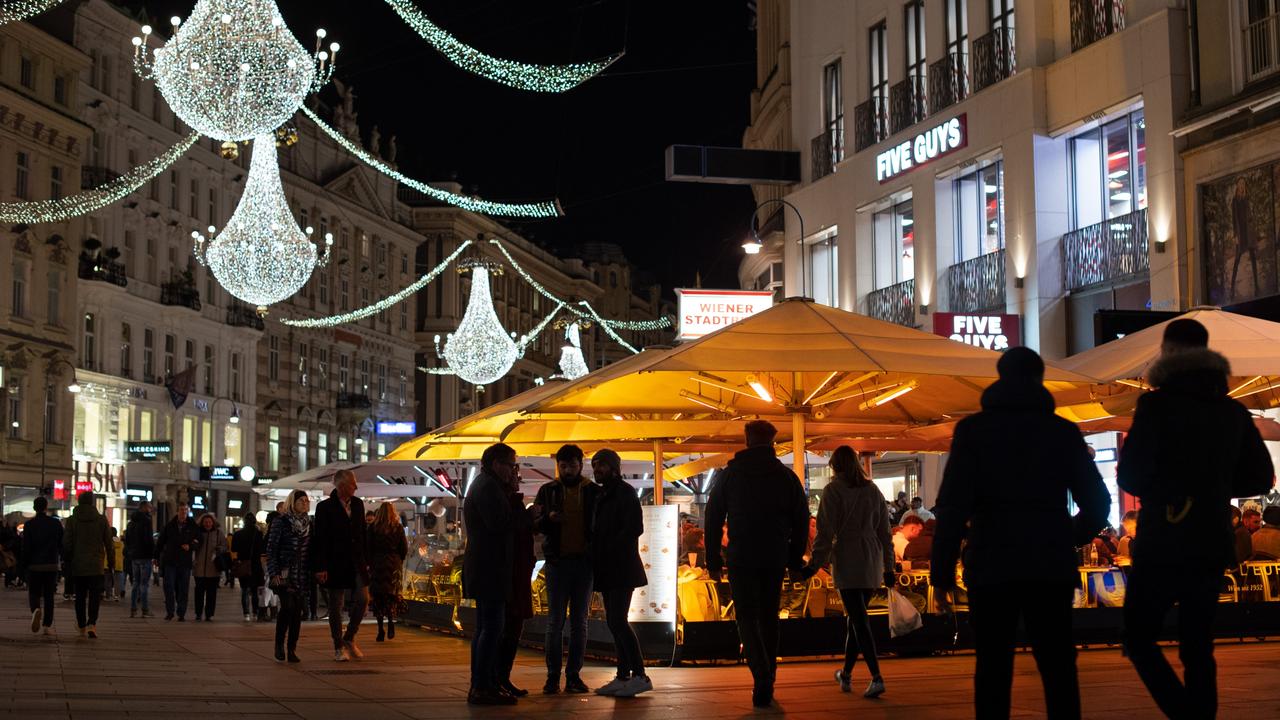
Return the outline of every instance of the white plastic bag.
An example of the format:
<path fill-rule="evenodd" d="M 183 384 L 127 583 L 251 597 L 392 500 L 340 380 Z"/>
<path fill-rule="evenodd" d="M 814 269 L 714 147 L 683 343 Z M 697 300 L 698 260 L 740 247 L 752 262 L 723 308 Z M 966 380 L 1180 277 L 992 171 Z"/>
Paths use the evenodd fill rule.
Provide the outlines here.
<path fill-rule="evenodd" d="M 893 589 L 889 589 L 888 594 L 889 626 L 891 637 L 900 637 L 921 628 L 923 624 L 921 616 L 909 599 Z"/>
<path fill-rule="evenodd" d="M 275 593 L 268 587 L 264 586 L 258 589 L 259 595 L 259 607 L 270 607 L 275 597 Z"/>

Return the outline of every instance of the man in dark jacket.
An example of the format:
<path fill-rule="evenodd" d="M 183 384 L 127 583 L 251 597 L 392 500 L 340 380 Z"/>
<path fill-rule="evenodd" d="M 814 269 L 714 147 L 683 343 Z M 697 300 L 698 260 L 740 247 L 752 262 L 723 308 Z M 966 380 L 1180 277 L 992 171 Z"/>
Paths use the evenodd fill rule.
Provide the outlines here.
<path fill-rule="evenodd" d="M 161 562 L 167 621 L 173 619 L 176 613 L 179 623 L 185 620 L 193 562 L 193 553 L 198 543 L 198 529 L 189 516 L 189 505 L 182 501 L 178 505 L 176 515 L 163 527 L 156 544 L 156 553 Z"/>
<path fill-rule="evenodd" d="M 265 537 L 259 529 L 254 512 L 245 512 L 242 521 L 242 528 L 233 534 L 230 548 L 235 557 L 232 567 L 233 575 L 240 580 L 242 609 L 247 622 L 255 618 L 261 619 L 265 609 L 259 607 L 259 590 L 265 583 L 263 559 L 266 542 Z"/>
<path fill-rule="evenodd" d="M 931 580 L 942 611 L 948 606 L 946 596 L 955 586 L 955 571 L 961 542 L 965 539 L 964 571 L 976 644 L 975 697 L 976 718 L 1005 718 L 1009 717 L 1016 628 L 1022 617 L 1043 682 L 1049 718 L 1079 718 L 1080 706 L 1071 617 L 1072 599 L 1079 578 L 1075 547 L 1087 544 L 1106 523 L 1111 501 L 1079 430 L 1070 422 L 1055 415 L 1053 398 L 1043 386 L 1044 363 L 1033 350 L 1013 347 L 997 363 L 999 379 L 982 394 L 982 411 L 957 424 L 937 501 L 937 522 L 932 547 Z M 1071 500 L 1080 508 L 1074 519 L 1067 510 Z"/>
<path fill-rule="evenodd" d="M 35 517 L 25 522 L 22 550 L 19 566 L 26 575 L 29 592 L 29 602 L 32 613 L 31 628 L 33 633 L 42 631 L 46 635 L 52 635 L 54 601 L 59 563 L 62 553 L 63 525 L 47 515 L 48 497 L 40 496 L 34 500 Z"/>
<path fill-rule="evenodd" d="M 1187 318 L 1170 322 L 1164 333 L 1161 357 L 1150 367 L 1149 382 L 1156 389 L 1140 397 L 1131 428 L 1122 448 L 1117 477 L 1120 488 L 1141 499 L 1137 535 L 1132 544 L 1132 563 L 1124 609 L 1127 653 L 1158 706 L 1170 717 L 1214 717 L 1217 705 L 1216 668 L 1213 656 L 1212 626 L 1224 569 L 1235 561 L 1228 507 L 1231 498 L 1258 496 L 1273 486 L 1274 472 L 1269 454 L 1247 408 L 1228 396 L 1229 364 L 1224 357 L 1208 349 L 1208 331 L 1200 324 Z M 1184 666 L 1185 684 L 1180 681 L 1156 643 L 1168 611 L 1177 602 L 1181 659 Z"/>
<path fill-rule="evenodd" d="M 335 651 L 335 661 L 344 662 L 352 658 L 362 658 L 363 654 L 354 641 L 366 609 L 368 600 L 369 569 L 367 557 L 367 531 L 363 502 L 356 497 L 357 481 L 354 473 L 349 470 L 341 470 L 334 474 L 334 488 L 329 498 L 316 505 L 315 527 L 311 537 L 310 562 L 317 581 L 326 593 L 330 629 Z M 349 590 L 352 594 L 350 618 L 344 635 L 342 621 L 345 597 Z"/>
<path fill-rule="evenodd" d="M 114 571 L 114 554 L 109 523 L 96 506 L 95 495 L 91 492 L 82 492 L 77 499 L 77 506 L 64 524 L 63 550 L 66 561 L 68 577 L 73 579 L 75 590 L 75 610 L 80 634 L 91 639 L 97 639 L 96 626 L 105 580 L 104 569 Z"/>
<path fill-rule="evenodd" d="M 563 636 L 567 605 L 570 630 L 568 657 L 565 667 L 565 692 L 585 694 L 589 690 L 580 677 L 585 655 L 589 605 L 593 591 L 592 564 L 590 559 L 594 516 L 600 487 L 582 476 L 584 452 L 575 445 L 565 445 L 558 450 L 556 456 L 558 475 L 556 480 L 545 484 L 539 490 L 535 499 L 536 530 L 544 536 L 543 544 L 549 611 L 545 649 L 547 677 L 543 690 L 545 695 L 559 692 Z"/>
<path fill-rule="evenodd" d="M 135 617 L 140 605 L 143 618 L 154 617 L 149 610 L 149 591 L 152 569 L 156 556 L 156 543 L 153 533 L 152 506 L 150 502 L 142 502 L 138 511 L 131 516 L 126 528 L 124 539 L 125 553 L 131 563 L 133 583 L 131 597 L 130 618 Z"/>
<path fill-rule="evenodd" d="M 738 452 L 718 476 L 706 507 L 706 552 L 708 573 L 717 582 L 727 564 L 740 640 L 754 680 L 753 703 L 757 708 L 772 705 L 778 641 L 778 615 L 784 569 L 802 572 L 808 539 L 809 513 L 804 487 L 795 474 L 778 460 L 772 444 L 777 429 L 767 421 L 755 420 L 745 426 L 746 449 Z M 728 558 L 722 558 L 720 541 L 727 520 L 729 547 Z"/>
<path fill-rule="evenodd" d="M 505 616 L 505 606 L 511 591 L 513 559 L 513 519 L 507 491 L 517 464 L 516 452 L 509 446 L 500 443 L 486 448 L 481 459 L 481 471 L 471 484 L 464 500 L 463 511 L 467 539 L 463 560 L 462 584 L 464 597 L 476 600 L 476 627 L 471 646 L 471 681 L 467 703 L 475 705 L 510 705 L 516 702 L 515 696 L 503 690 L 501 683 L 500 648 Z"/>

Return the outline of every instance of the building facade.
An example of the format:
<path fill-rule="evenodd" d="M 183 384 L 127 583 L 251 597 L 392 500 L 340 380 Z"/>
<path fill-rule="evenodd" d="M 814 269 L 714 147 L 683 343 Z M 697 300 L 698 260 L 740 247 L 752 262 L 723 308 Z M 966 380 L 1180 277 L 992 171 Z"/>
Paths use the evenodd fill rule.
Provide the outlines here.
<path fill-rule="evenodd" d="M 27 512 L 43 487 L 51 494 L 56 481 L 73 494 L 71 425 L 75 396 L 67 390 L 75 380 L 77 310 L 75 301 L 77 284 L 75 250 L 84 234 L 84 220 L 77 218 L 62 223 L 6 226 L 0 248 L 0 420 L 0 484 L 4 514 Z M 0 26 L 0 197 L 5 203 L 57 199 L 77 192 L 91 131 L 76 114 L 83 100 L 79 80 L 89 72 L 89 58 L 51 31 L 23 22 Z"/>

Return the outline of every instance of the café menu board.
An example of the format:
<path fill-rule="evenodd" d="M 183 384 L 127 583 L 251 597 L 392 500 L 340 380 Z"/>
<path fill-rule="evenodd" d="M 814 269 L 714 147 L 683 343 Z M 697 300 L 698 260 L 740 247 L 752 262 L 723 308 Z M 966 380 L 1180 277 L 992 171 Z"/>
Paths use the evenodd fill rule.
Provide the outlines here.
<path fill-rule="evenodd" d="M 679 506 L 674 505 L 642 506 L 644 531 L 639 540 L 640 553 L 649 584 L 633 592 L 628 615 L 629 622 L 657 622 L 674 623 L 676 619 L 676 609 L 679 526 Z"/>

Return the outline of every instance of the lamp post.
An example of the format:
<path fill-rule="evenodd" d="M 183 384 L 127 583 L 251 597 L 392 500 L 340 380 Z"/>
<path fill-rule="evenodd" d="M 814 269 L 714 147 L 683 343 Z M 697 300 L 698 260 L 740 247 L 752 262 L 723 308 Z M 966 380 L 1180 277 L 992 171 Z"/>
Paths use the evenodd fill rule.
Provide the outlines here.
<path fill-rule="evenodd" d="M 226 397 L 220 397 L 214 399 L 209 409 L 211 420 L 211 428 L 217 426 L 216 417 L 216 410 L 219 402 L 226 402 L 232 405 L 232 412 L 228 422 L 237 426 L 240 420 L 238 408 L 234 400 Z M 214 506 L 212 492 L 212 474 L 210 470 L 209 477 L 206 482 L 206 508 L 213 506 L 221 508 L 219 506 Z M 223 453 L 222 458 L 225 460 L 226 439 L 224 431 Z M 211 461 L 215 458 L 210 458 Z"/>
<path fill-rule="evenodd" d="M 72 370 L 72 382 L 67 386 L 67 390 L 73 394 L 77 394 L 82 390 L 75 378 L 76 368 L 71 362 L 61 357 L 53 357 L 48 360 L 45 370 L 45 394 L 43 400 L 43 421 L 41 451 L 41 490 L 46 487 L 47 463 L 47 447 L 50 430 L 50 402 L 53 392 L 53 379 L 56 369 L 61 365 L 65 365 Z"/>
<path fill-rule="evenodd" d="M 759 213 L 764 208 L 775 203 L 791 209 L 796 215 L 799 221 L 800 236 L 798 242 L 800 249 L 800 259 L 802 279 L 802 296 L 807 296 L 807 259 L 805 255 L 805 242 L 804 219 L 797 207 L 785 199 L 777 198 L 771 198 L 759 204 L 754 210 L 750 220 L 751 238 L 743 244 L 743 249 L 746 254 L 758 254 L 763 246 L 758 230 Z"/>

